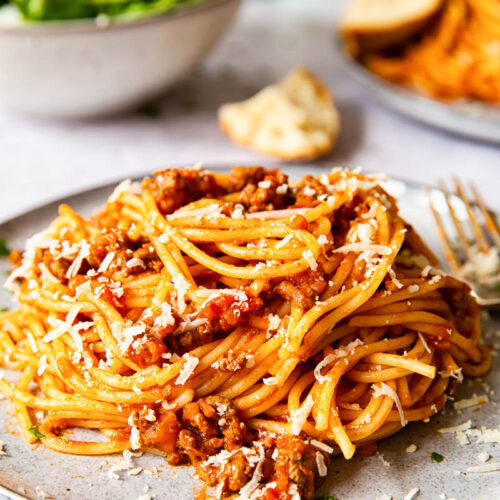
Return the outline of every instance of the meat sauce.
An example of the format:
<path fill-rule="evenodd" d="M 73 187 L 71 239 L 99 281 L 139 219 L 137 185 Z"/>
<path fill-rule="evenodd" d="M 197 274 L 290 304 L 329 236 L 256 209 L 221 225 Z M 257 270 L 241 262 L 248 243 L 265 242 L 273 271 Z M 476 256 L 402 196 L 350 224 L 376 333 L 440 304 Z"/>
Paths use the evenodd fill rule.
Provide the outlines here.
<path fill-rule="evenodd" d="M 223 486 L 223 491 L 229 494 L 239 492 L 252 478 L 255 467 L 255 449 L 260 447 L 263 451 L 262 482 L 271 484 L 262 494 L 259 500 L 290 500 L 297 494 L 304 499 L 311 499 L 318 484 L 316 457 L 318 450 L 299 437 L 264 433 L 260 435 L 255 431 L 250 431 L 240 419 L 230 400 L 217 396 L 210 396 L 187 404 L 181 411 L 175 412 L 156 408 L 157 420 L 151 423 L 143 418 L 139 418 L 139 427 L 144 445 L 159 448 L 167 454 L 167 460 L 170 465 L 195 464 L 198 477 L 210 487 Z M 217 456 L 220 452 L 227 452 L 223 461 L 207 460 Z M 326 465 L 329 457 L 323 453 Z"/>

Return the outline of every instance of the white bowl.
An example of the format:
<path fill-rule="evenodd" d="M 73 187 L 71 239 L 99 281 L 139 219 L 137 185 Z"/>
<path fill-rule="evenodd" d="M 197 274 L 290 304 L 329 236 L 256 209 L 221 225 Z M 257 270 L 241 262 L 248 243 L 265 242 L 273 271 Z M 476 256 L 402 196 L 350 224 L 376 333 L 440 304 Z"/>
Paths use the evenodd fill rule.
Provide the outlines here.
<path fill-rule="evenodd" d="M 54 118 L 81 118 L 117 112 L 137 105 L 159 94 L 185 76 L 215 44 L 227 28 L 242 0 L 210 0 L 205 3 L 151 18 L 113 24 L 103 28 L 97 26 L 94 20 L 37 23 L 12 26 L 4 25 L 0 27 L 0 102 L 10 107 L 27 113 Z"/>

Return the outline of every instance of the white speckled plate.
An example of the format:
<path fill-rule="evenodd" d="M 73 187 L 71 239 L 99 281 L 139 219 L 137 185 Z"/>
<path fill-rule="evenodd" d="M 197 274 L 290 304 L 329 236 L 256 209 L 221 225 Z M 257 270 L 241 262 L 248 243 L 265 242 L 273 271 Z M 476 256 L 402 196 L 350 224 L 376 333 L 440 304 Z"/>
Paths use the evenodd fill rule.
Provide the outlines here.
<path fill-rule="evenodd" d="M 488 394 L 492 402 L 481 407 L 467 409 L 458 414 L 449 406 L 445 412 L 431 419 L 430 423 L 413 423 L 399 433 L 379 443 L 380 455 L 347 461 L 339 457 L 334 458 L 326 481 L 316 495 L 334 495 L 340 500 L 377 500 L 385 494 L 400 500 L 413 488 L 420 487 L 420 499 L 454 498 L 458 500 L 487 500 L 500 498 L 500 473 L 463 474 L 467 467 L 480 464 L 476 456 L 484 450 L 492 456 L 491 461 L 500 461 L 500 447 L 490 444 L 461 446 L 453 434 L 439 435 L 436 429 L 456 425 L 470 419 L 475 426 L 495 427 L 499 426 L 497 395 L 489 392 L 489 387 L 500 394 L 500 372 L 498 360 L 494 357 L 495 368 L 486 381 L 468 381 L 460 388 L 457 398 L 467 397 L 473 394 Z M 162 457 L 146 455 L 134 460 L 146 470 L 136 476 L 128 476 L 121 471 L 122 480 L 111 479 L 107 476 L 111 465 L 121 460 L 121 456 L 89 457 L 62 455 L 38 446 L 32 447 L 21 439 L 9 401 L 0 401 L 0 440 L 4 442 L 7 455 L 0 458 L 0 493 L 11 499 L 26 498 L 15 492 L 22 492 L 31 498 L 41 497 L 41 491 L 55 499 L 115 499 L 134 500 L 146 492 L 154 499 L 190 500 L 202 486 L 193 477 L 191 468 L 170 468 Z M 113 187 L 105 186 L 59 200 L 0 224 L 0 237 L 6 238 L 12 247 L 22 247 L 27 236 L 45 227 L 56 214 L 57 204 L 65 202 L 87 215 L 103 203 Z M 439 253 L 439 246 L 423 186 L 392 180 L 385 186 L 399 201 L 402 215 L 413 224 L 431 247 Z M 325 170 L 315 166 L 286 168 L 292 179 L 308 173 L 318 174 Z M 500 323 L 498 316 L 489 320 L 489 330 L 499 331 Z M 440 464 L 431 461 L 430 453 L 436 451 L 444 456 L 444 461 Z M 8 294 L 1 292 L 0 305 L 10 306 Z M 405 451 L 410 443 L 416 444 L 417 452 L 409 454 Z M 7 263 L 2 258 L 0 274 L 7 270 Z M 494 342 L 490 332 L 489 343 Z M 159 471 L 157 475 L 153 473 L 154 467 Z"/>
<path fill-rule="evenodd" d="M 345 53 L 342 47 L 342 42 L 337 38 L 336 44 L 346 71 L 367 93 L 384 105 L 402 114 L 421 122 L 458 135 L 489 142 L 500 143 L 500 107 L 471 101 L 464 101 L 450 104 L 431 99 L 412 91 L 386 81 L 376 76 L 355 60 Z"/>

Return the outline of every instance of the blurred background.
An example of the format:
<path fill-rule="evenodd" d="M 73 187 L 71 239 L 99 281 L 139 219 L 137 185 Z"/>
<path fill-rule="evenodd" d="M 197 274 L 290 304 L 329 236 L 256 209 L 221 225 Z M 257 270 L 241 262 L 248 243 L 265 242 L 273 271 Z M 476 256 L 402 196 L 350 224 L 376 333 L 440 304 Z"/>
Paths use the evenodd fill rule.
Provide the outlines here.
<path fill-rule="evenodd" d="M 333 93 L 342 118 L 342 133 L 331 155 L 314 164 L 325 169 L 335 166 L 358 167 L 429 184 L 454 174 L 466 179 L 475 179 L 491 209 L 500 210 L 499 187 L 499 148 L 492 143 L 475 141 L 448 134 L 398 115 L 379 104 L 349 76 L 336 46 L 335 31 L 343 5 L 342 1 L 312 0 L 243 0 L 234 20 L 230 21 L 240 2 L 224 0 L 218 6 L 200 5 L 206 19 L 194 25 L 184 24 L 169 38 L 157 32 L 150 37 L 124 25 L 113 31 L 113 40 L 102 41 L 108 48 L 95 50 L 101 54 L 98 71 L 111 75 L 106 92 L 110 100 L 128 86 L 146 80 L 162 65 L 174 67 L 195 44 L 193 59 L 201 58 L 204 51 L 221 38 L 209 54 L 162 97 L 128 111 L 97 118 L 63 120 L 38 116 L 1 105 L 0 110 L 0 218 L 4 220 L 29 208 L 64 195 L 126 177 L 141 176 L 158 168 L 201 162 L 206 165 L 273 164 L 273 160 L 234 145 L 217 127 L 217 109 L 223 103 L 247 98 L 263 87 L 281 78 L 296 65 L 306 65 L 325 82 Z M 59 82 L 91 89 L 95 68 L 90 67 L 80 75 L 80 66 L 91 59 L 88 52 L 99 35 L 80 26 L 70 28 L 80 33 L 77 46 L 64 42 L 52 48 L 53 36 L 27 36 L 9 27 L 7 19 L 0 28 L 0 59 L 3 72 L 10 64 L 19 69 L 17 78 L 6 83 L 21 93 L 15 98 L 44 110 L 58 108 L 63 88 L 57 88 Z M 61 59 L 74 57 L 75 69 L 61 79 L 46 53 Z M 130 75 L 119 71 L 118 54 L 137 59 L 137 68 Z M 39 47 L 48 49 L 36 62 L 28 60 Z M 159 31 L 158 23 L 148 21 L 142 31 Z M 101 28 L 105 30 L 106 18 L 100 17 Z M 9 57 L 2 56 L 1 51 L 9 51 Z"/>

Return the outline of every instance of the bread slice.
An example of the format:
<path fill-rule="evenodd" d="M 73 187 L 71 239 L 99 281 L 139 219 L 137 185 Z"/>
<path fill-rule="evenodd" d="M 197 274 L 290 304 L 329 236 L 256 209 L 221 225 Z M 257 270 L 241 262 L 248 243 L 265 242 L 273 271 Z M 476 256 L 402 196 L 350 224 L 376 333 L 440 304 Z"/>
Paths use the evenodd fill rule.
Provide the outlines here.
<path fill-rule="evenodd" d="M 342 17 L 340 28 L 346 40 L 348 50 L 355 55 L 360 52 L 382 49 L 402 42 L 421 30 L 443 5 L 444 0 L 350 0 L 347 5 Z"/>
<path fill-rule="evenodd" d="M 218 110 L 219 122 L 222 129 L 233 141 L 262 153 L 286 160 L 310 160 L 324 155 L 331 151 L 336 141 L 340 128 L 340 119 L 331 94 L 321 81 L 304 68 L 300 67 L 291 72 L 281 81 L 265 88 L 246 101 L 225 104 Z"/>

